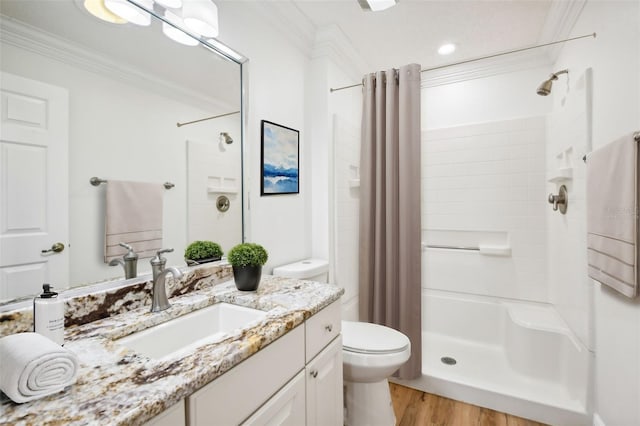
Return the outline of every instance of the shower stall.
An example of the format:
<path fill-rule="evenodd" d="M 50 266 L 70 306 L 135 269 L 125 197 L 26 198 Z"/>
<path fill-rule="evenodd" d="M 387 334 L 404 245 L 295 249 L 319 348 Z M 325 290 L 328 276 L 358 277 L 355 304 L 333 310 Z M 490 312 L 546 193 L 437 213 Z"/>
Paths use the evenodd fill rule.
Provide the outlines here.
<path fill-rule="evenodd" d="M 538 94 L 547 96 L 553 85 L 554 98 L 537 96 L 535 88 L 550 70 L 538 68 L 445 85 L 423 81 L 422 184 L 422 376 L 412 381 L 393 381 L 421 390 L 551 424 L 588 424 L 594 341 L 589 323 L 592 296 L 588 280 L 580 274 L 586 264 L 584 202 L 584 153 L 590 152 L 590 70 L 563 70 L 552 74 L 537 90 Z M 333 280 L 347 289 L 343 299 L 344 315 L 353 319 L 357 312 L 358 169 L 359 121 L 336 113 L 333 122 L 332 166 L 333 214 Z M 561 184 L 567 188 L 567 209 L 564 215 L 547 202 L 550 194 L 558 194 Z M 574 252 L 571 265 L 558 261 L 562 252 Z"/>

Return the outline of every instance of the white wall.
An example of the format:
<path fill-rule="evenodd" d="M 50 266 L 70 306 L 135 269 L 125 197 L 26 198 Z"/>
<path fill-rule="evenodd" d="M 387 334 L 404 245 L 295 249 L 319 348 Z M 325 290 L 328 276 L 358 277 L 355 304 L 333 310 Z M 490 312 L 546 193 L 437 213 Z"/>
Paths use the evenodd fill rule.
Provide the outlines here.
<path fill-rule="evenodd" d="M 585 273 L 587 261 L 586 242 L 585 189 L 585 164 L 582 159 L 583 155 L 591 150 L 591 70 L 581 70 L 573 68 L 568 75 L 562 76 L 563 80 L 554 85 L 552 93 L 561 101 L 548 117 L 547 158 L 547 178 L 562 176 L 561 170 L 565 170 L 565 175 L 571 173 L 572 178 L 547 183 L 547 192 L 557 194 L 561 183 L 567 187 L 569 201 L 566 215 L 561 215 L 549 209 L 547 211 L 548 256 L 550 299 L 569 326 L 586 347 L 593 350 L 593 328 L 589 322 L 593 301 L 593 286 Z"/>
<path fill-rule="evenodd" d="M 518 118 L 544 115 L 550 111 L 551 103 L 549 99 L 536 95 L 536 88 L 550 72 L 549 66 L 541 66 L 525 70 L 498 74 L 491 76 L 431 87 L 422 88 L 422 129 L 427 130 L 450 127 L 466 124 L 471 124 Z M 428 79 L 428 73 L 422 76 Z"/>
<path fill-rule="evenodd" d="M 536 88 L 549 72 L 549 67 L 542 65 L 537 67 L 431 87 L 423 81 L 422 98 L 423 158 L 423 240 L 431 244 L 475 246 L 479 243 L 511 246 L 511 257 L 491 257 L 472 252 L 432 249 L 423 252 L 423 287 L 547 302 L 545 212 L 548 207 L 545 192 L 545 115 L 552 106 L 551 100 L 536 95 Z"/>
<path fill-rule="evenodd" d="M 580 73 L 589 67 L 593 67 L 593 147 L 597 149 L 621 135 L 640 129 L 640 3 L 636 1 L 588 1 L 571 35 L 597 32 L 597 38 L 586 42 L 566 44 L 553 69 L 569 68 L 570 72 Z M 594 289 L 594 311 L 590 320 L 594 324 L 595 336 L 595 389 L 594 410 L 599 419 L 606 425 L 640 425 L 640 355 L 640 299 L 630 300 L 589 280 Z M 558 85 L 560 90 L 554 93 L 555 111 L 560 111 L 563 94 L 562 85 Z M 559 253 L 567 264 L 575 264 L 575 256 L 570 252 Z M 583 268 L 581 277 L 586 277 L 587 271 Z M 548 241 L 552 246 L 555 241 Z M 579 249 L 586 250 L 584 245 Z"/>
<path fill-rule="evenodd" d="M 251 177 L 247 187 L 250 192 L 249 203 L 250 241 L 261 244 L 269 251 L 269 259 L 264 272 L 270 272 L 273 267 L 308 257 L 311 251 L 310 226 L 310 174 L 308 166 L 310 148 L 309 137 L 305 124 L 305 94 L 309 63 L 307 55 L 300 50 L 284 35 L 285 31 L 277 28 L 261 15 L 259 6 L 250 2 L 223 2 L 219 5 L 220 27 L 220 40 L 224 42 L 249 58 L 249 115 L 247 131 L 245 138 L 246 146 L 249 151 L 249 160 L 246 165 Z M 300 131 L 300 194 L 260 197 L 260 120 L 268 120 Z"/>
<path fill-rule="evenodd" d="M 422 212 L 423 242 L 429 245 L 447 246 L 504 248 L 509 251 L 503 256 L 487 255 L 482 251 L 427 248 L 423 253 L 423 272 L 422 287 L 427 288 L 542 302 L 548 301 L 546 270 L 546 227 L 545 214 L 547 207 L 545 188 L 545 117 L 505 120 L 433 130 L 423 132 L 422 169 Z"/>

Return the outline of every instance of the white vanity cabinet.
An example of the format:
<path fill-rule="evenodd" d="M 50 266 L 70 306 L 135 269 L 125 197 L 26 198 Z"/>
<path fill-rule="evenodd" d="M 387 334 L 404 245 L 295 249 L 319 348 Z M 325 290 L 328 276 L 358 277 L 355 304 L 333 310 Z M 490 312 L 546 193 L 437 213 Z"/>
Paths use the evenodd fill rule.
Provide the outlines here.
<path fill-rule="evenodd" d="M 186 417 L 188 426 L 220 425 L 283 426 L 315 425 L 320 426 L 341 426 L 343 422 L 342 347 L 340 332 L 340 302 L 336 301 L 293 330 L 261 350 L 226 373 L 186 398 Z"/>

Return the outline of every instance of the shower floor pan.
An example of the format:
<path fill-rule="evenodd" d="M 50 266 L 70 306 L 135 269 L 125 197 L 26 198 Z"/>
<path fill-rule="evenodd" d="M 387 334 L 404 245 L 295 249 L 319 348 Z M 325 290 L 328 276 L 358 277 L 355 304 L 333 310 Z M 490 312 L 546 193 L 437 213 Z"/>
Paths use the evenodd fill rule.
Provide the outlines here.
<path fill-rule="evenodd" d="M 586 407 L 587 366 L 590 354 L 570 335 L 552 307 L 533 305 L 482 301 L 482 305 L 468 305 L 469 300 L 455 300 L 437 295 L 437 299 L 427 301 L 434 307 L 432 314 L 448 315 L 454 319 L 448 322 L 440 318 L 426 323 L 441 332 L 423 331 L 423 375 L 416 380 L 402 380 L 391 378 L 393 382 L 431 393 L 549 424 L 590 424 Z"/>

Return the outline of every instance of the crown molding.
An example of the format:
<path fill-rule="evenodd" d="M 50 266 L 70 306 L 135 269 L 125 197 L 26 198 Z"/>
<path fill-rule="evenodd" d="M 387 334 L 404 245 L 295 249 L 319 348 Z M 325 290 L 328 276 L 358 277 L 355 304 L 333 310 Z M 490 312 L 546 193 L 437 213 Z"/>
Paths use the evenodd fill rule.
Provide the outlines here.
<path fill-rule="evenodd" d="M 337 65 L 352 79 L 358 81 L 371 68 L 353 46 L 351 42 L 338 25 L 333 25 L 316 30 L 314 47 L 312 53 L 312 59 L 327 57 Z"/>
<path fill-rule="evenodd" d="M 307 16 L 291 1 L 257 1 L 245 3 L 246 5 L 253 4 L 260 15 L 263 18 L 282 35 L 306 57 L 310 57 L 313 49 L 316 30 L 315 26 Z"/>
<path fill-rule="evenodd" d="M 95 53 L 84 47 L 57 36 L 0 14 L 0 43 L 9 45 L 88 71 L 161 95 L 187 103 L 204 109 L 225 111 L 232 107 L 226 103 L 206 96 L 198 92 L 190 90 L 172 82 L 150 75 L 132 67 Z"/>
<path fill-rule="evenodd" d="M 565 0 L 563 1 L 552 1 L 550 7 L 546 20 L 541 31 L 538 43 L 543 44 L 559 40 L 563 40 L 569 37 L 580 15 L 586 4 L 587 0 Z M 551 63 L 556 62 L 564 44 L 545 47 L 545 51 Z"/>

